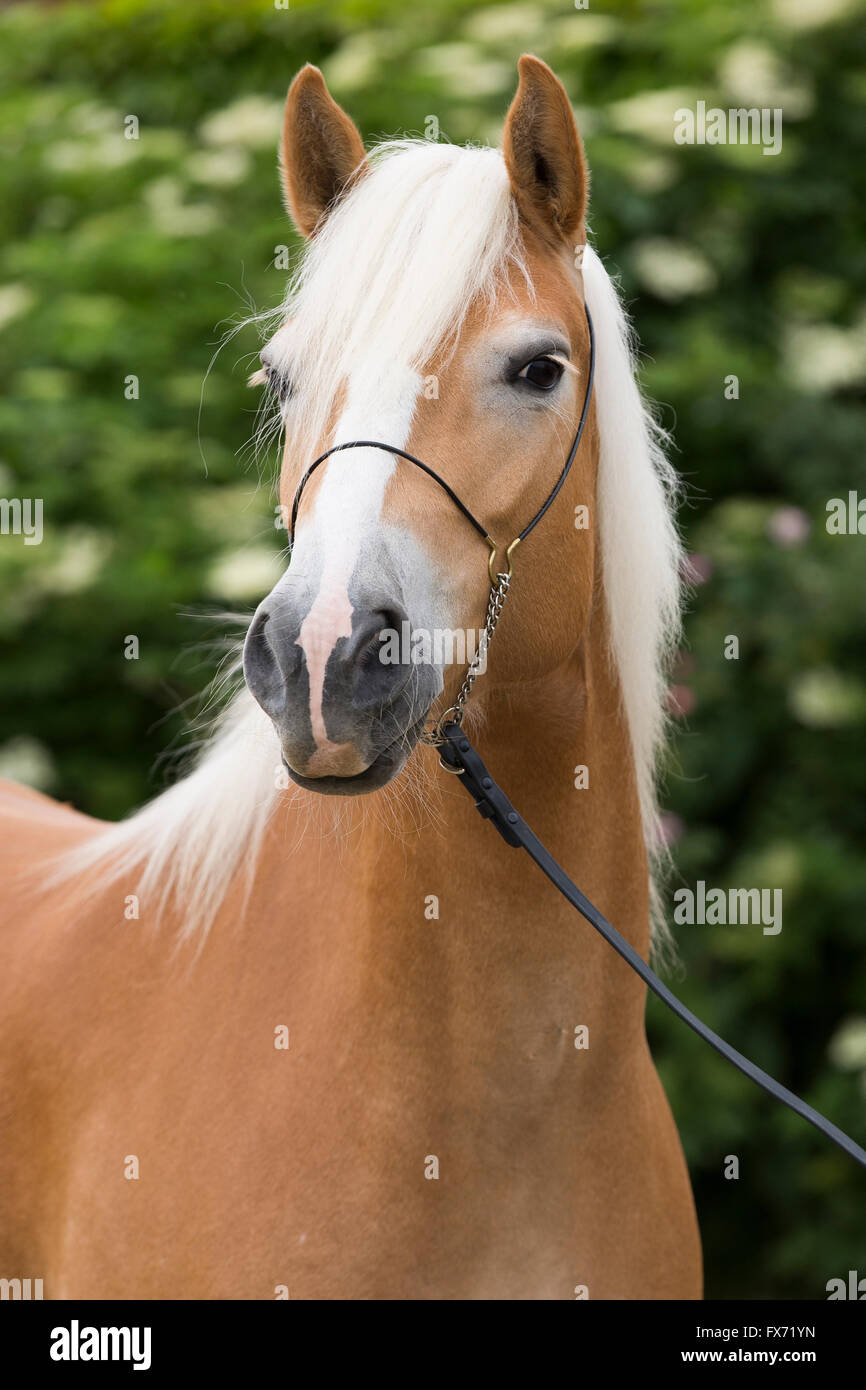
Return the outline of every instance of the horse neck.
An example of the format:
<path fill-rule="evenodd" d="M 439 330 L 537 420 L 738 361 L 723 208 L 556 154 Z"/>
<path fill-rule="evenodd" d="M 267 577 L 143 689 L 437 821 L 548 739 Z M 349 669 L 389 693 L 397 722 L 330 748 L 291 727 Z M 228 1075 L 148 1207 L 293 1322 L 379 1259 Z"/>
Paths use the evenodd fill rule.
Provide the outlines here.
<path fill-rule="evenodd" d="M 439 769 L 436 751 L 420 748 L 414 756 L 429 758 L 431 786 L 426 813 L 392 793 L 386 807 L 358 807 L 341 843 L 303 849 L 305 861 L 286 861 L 286 828 L 276 819 L 259 882 L 280 882 L 295 907 L 279 924 L 280 954 L 285 953 L 287 920 L 297 919 L 303 972 L 326 973 L 331 999 L 342 992 L 364 1029 L 425 1031 L 457 1049 L 488 1048 L 494 1032 L 514 1028 L 530 1038 L 571 1038 L 579 1023 L 613 1033 L 616 1054 L 643 1039 L 644 988 L 619 958 L 546 881 L 524 853 L 508 847 L 475 810 L 456 778 Z M 595 603 L 589 629 L 570 659 L 536 686 L 485 692 L 486 719 L 475 740 L 490 770 L 537 835 L 593 901 L 644 955 L 648 947 L 648 880 L 633 762 L 616 676 L 608 653 L 604 603 Z M 589 787 L 575 788 L 576 768 L 588 768 Z"/>

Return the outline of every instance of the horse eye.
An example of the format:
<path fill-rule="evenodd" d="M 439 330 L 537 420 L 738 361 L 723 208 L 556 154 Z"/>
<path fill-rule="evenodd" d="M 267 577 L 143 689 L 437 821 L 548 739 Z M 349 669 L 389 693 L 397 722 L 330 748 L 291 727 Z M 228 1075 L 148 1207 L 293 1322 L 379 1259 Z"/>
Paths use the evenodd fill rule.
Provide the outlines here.
<path fill-rule="evenodd" d="M 518 379 L 523 379 L 537 389 L 544 391 L 550 391 L 557 385 L 562 376 L 564 369 L 562 365 L 551 357 L 540 357 L 528 363 L 518 374 Z"/>
<path fill-rule="evenodd" d="M 289 378 L 272 365 L 265 364 L 264 368 L 267 384 L 272 393 L 278 397 L 282 406 L 292 397 L 292 384 Z"/>

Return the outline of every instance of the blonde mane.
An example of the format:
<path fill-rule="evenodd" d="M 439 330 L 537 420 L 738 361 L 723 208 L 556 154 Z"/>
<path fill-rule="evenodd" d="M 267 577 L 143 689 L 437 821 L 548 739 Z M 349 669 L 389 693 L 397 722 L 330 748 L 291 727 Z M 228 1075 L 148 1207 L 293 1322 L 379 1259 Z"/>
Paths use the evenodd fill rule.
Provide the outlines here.
<path fill-rule="evenodd" d="M 293 410 L 292 439 L 299 447 L 320 437 L 335 393 L 363 354 L 371 334 L 392 333 L 394 358 L 420 370 L 438 348 L 456 341 L 466 312 L 480 295 L 492 302 L 516 267 L 530 284 L 504 161 L 499 151 L 414 141 L 390 142 L 371 152 L 372 171 L 355 185 L 307 248 L 292 282 L 272 344 L 281 368 L 290 374 L 299 410 Z M 605 597 L 609 614 L 612 658 L 618 671 L 634 755 L 645 836 L 651 854 L 660 846 L 655 790 L 657 762 L 664 735 L 665 666 L 679 631 L 680 549 L 673 518 L 674 474 L 663 453 L 664 440 L 643 403 L 636 381 L 632 339 L 618 295 L 597 255 L 587 247 L 582 270 L 597 343 L 595 390 L 600 439 L 598 509 Z M 53 882 L 98 867 L 102 884 L 125 879 L 160 910 L 171 902 L 182 910 L 185 935 L 209 927 L 239 873 L 253 874 L 270 816 L 286 791 L 280 788 L 280 752 L 271 722 L 244 688 L 231 703 L 188 775 L 122 822 L 107 826 L 62 860 Z M 664 925 L 655 913 L 655 943 L 664 944 Z"/>

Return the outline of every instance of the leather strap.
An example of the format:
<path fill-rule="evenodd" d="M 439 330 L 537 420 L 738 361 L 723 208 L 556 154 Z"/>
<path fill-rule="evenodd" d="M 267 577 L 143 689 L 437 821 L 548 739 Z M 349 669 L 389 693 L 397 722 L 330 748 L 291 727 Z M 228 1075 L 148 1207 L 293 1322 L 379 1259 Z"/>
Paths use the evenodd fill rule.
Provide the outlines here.
<path fill-rule="evenodd" d="M 299 483 L 294 496 L 287 538 L 290 552 L 293 547 L 298 514 L 303 492 L 311 476 L 327 459 L 342 451 L 358 448 L 381 450 L 407 461 L 422 471 L 440 487 L 475 529 L 492 546 L 495 555 L 496 547 L 485 527 L 472 513 L 449 484 L 431 467 L 407 451 L 384 442 L 372 440 L 356 440 L 337 444 L 326 450 L 308 466 Z M 541 520 L 557 497 L 567 478 L 576 457 L 583 435 L 592 395 L 596 358 L 594 327 L 588 306 L 583 303 L 589 338 L 589 360 L 582 408 L 575 436 L 558 480 L 535 515 L 519 534 L 512 546 L 524 540 Z"/>
<path fill-rule="evenodd" d="M 460 772 L 460 783 L 472 797 L 480 815 L 491 821 L 508 845 L 525 850 L 559 891 L 631 967 L 650 989 L 679 1018 L 728 1061 L 772 1097 L 790 1108 L 836 1144 L 862 1166 L 866 1168 L 866 1152 L 838 1127 L 740 1053 L 699 1019 L 668 989 L 637 952 L 577 887 L 544 847 L 491 776 L 483 761 L 458 724 L 450 723 L 441 730 L 444 740 L 439 750 L 443 762 L 451 771 Z"/>
<path fill-rule="evenodd" d="M 356 448 L 375 449 L 397 456 L 413 464 L 435 481 L 476 530 L 485 540 L 489 539 L 485 528 L 470 511 L 446 481 L 429 466 L 415 456 L 400 448 L 380 441 L 364 440 L 357 440 L 334 445 L 322 454 L 307 468 L 298 485 L 293 502 L 288 538 L 290 549 L 293 545 L 298 513 L 302 494 L 310 477 L 328 458 L 337 453 Z"/>

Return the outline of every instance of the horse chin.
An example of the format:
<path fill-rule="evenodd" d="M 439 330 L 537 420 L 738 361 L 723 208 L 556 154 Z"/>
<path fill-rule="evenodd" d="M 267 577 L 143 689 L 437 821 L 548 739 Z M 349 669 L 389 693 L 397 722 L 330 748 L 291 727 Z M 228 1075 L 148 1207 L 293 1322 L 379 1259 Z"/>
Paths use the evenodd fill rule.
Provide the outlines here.
<path fill-rule="evenodd" d="M 295 770 L 283 755 L 282 762 L 292 782 L 303 789 L 327 796 L 361 796 L 380 790 L 396 777 L 402 770 L 419 737 L 425 722 L 423 717 L 374 758 L 366 768 L 356 774 L 348 776 L 328 776 L 308 777 Z"/>

